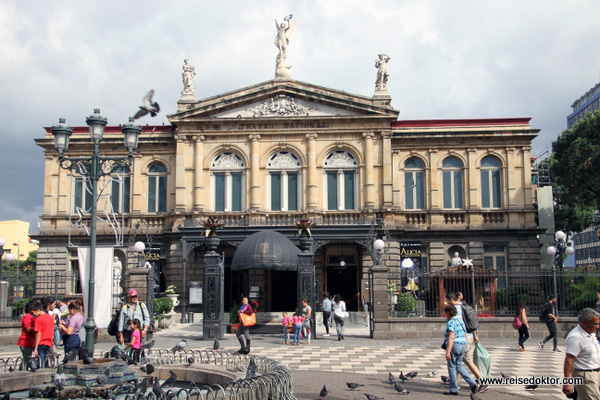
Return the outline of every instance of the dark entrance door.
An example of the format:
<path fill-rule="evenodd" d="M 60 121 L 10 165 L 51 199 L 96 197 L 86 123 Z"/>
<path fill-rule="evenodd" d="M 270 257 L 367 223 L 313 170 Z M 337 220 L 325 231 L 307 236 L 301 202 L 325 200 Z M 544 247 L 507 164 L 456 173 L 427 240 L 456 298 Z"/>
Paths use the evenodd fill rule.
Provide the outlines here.
<path fill-rule="evenodd" d="M 327 286 L 326 290 L 333 296 L 338 293 L 346 303 L 346 307 L 348 311 L 358 311 L 358 297 L 355 295 L 358 293 L 357 282 L 357 267 L 354 265 L 347 265 L 343 267 L 342 266 L 327 266 Z"/>
<path fill-rule="evenodd" d="M 270 303 L 272 312 L 285 311 L 289 313 L 293 313 L 297 307 L 297 303 L 296 299 L 297 295 L 297 271 L 281 271 L 273 270 L 268 273 L 270 273 L 270 280 L 271 296 Z"/>

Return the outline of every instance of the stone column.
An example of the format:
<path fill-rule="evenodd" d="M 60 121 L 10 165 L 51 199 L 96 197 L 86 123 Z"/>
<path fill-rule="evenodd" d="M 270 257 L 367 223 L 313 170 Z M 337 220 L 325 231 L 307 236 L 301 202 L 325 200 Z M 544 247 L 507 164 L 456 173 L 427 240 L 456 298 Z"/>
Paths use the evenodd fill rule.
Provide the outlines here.
<path fill-rule="evenodd" d="M 260 188 L 260 166 L 259 145 L 259 141 L 261 136 L 257 134 L 252 134 L 248 136 L 248 137 L 251 142 L 251 175 L 250 198 L 250 212 L 255 212 L 260 211 L 260 201 L 261 197 Z"/>
<path fill-rule="evenodd" d="M 390 339 L 391 337 L 389 315 L 389 297 L 387 291 L 389 268 L 384 265 L 376 265 L 372 267 L 373 281 L 373 339 Z"/>
<path fill-rule="evenodd" d="M 430 205 L 432 210 L 440 210 L 440 189 L 441 187 L 438 174 L 438 150 L 439 149 L 435 148 L 428 149 L 430 170 L 428 175 L 429 179 L 429 199 Z"/>
<path fill-rule="evenodd" d="M 316 337 L 316 326 L 314 317 L 316 312 L 315 297 L 315 273 L 313 247 L 313 238 L 306 236 L 300 236 L 299 241 L 302 252 L 298 257 L 298 269 L 297 298 L 298 310 L 302 309 L 301 301 L 305 298 L 310 306 L 311 306 L 313 314 L 311 322 L 311 331 L 313 338 Z"/>
<path fill-rule="evenodd" d="M 364 138 L 365 166 L 365 170 L 363 186 L 365 188 L 364 193 L 365 202 L 364 209 L 368 210 L 372 210 L 375 208 L 374 197 L 374 184 L 375 186 L 374 177 L 373 150 L 373 142 L 374 132 L 364 132 L 362 135 Z"/>
<path fill-rule="evenodd" d="M 142 180 L 145 178 L 142 174 L 142 156 L 139 154 L 134 154 L 133 159 L 133 164 L 131 170 L 131 189 L 132 193 L 131 210 L 132 214 L 138 214 L 142 213 L 143 201 L 144 197 L 142 195 Z M 147 203 L 143 210 L 147 211 Z"/>
<path fill-rule="evenodd" d="M 186 151 L 186 135 L 175 135 L 176 145 L 176 155 L 175 178 L 175 212 L 178 213 L 185 212 L 186 201 L 185 184 L 185 163 L 186 159 L 185 155 Z"/>
<path fill-rule="evenodd" d="M 203 302 L 204 311 L 203 322 L 203 340 L 212 340 L 224 338 L 223 320 L 224 312 L 224 267 L 220 256 L 216 251 L 221 239 L 215 236 L 206 237 L 206 246 L 208 250 L 204 256 L 204 269 Z"/>
<path fill-rule="evenodd" d="M 383 208 L 389 210 L 393 209 L 393 189 L 392 185 L 393 181 L 392 174 L 392 160 L 391 137 L 392 136 L 391 131 L 381 132 L 382 140 L 382 156 L 383 164 L 382 168 L 383 174 L 383 180 L 382 184 L 383 190 Z"/>
<path fill-rule="evenodd" d="M 204 174 L 203 165 L 204 161 L 203 146 L 203 141 L 205 140 L 205 136 L 201 135 L 197 135 L 192 137 L 194 141 L 194 179 L 193 202 L 193 211 L 202 212 L 204 211 Z"/>
<path fill-rule="evenodd" d="M 308 162 L 307 175 L 307 198 L 305 201 L 307 211 L 312 212 L 317 210 L 317 177 L 316 154 L 316 139 L 318 138 L 318 134 L 314 133 L 309 133 L 304 136 L 308 139 L 307 148 L 307 158 Z"/>
<path fill-rule="evenodd" d="M 478 199 L 478 194 L 480 195 L 478 179 L 479 175 L 478 173 L 480 170 L 477 166 L 476 162 L 477 160 L 477 148 L 467 148 L 467 161 L 468 163 L 467 167 L 468 203 L 468 209 L 476 209 L 480 207 L 480 196 Z"/>
<path fill-rule="evenodd" d="M 502 172 L 502 177 L 507 176 L 503 180 L 502 184 L 506 183 L 508 189 L 502 192 L 507 194 L 503 201 L 503 205 L 506 204 L 505 208 L 509 209 L 517 207 L 517 202 L 516 195 L 517 189 L 515 184 L 516 178 L 515 176 L 517 172 L 515 169 L 515 147 L 506 147 L 506 165 Z"/>
<path fill-rule="evenodd" d="M 530 146 L 524 146 L 522 149 L 522 159 L 521 161 L 523 165 L 523 204 L 526 209 L 530 209 L 533 205 L 532 185 L 531 168 L 531 160 L 530 156 L 531 148 Z"/>

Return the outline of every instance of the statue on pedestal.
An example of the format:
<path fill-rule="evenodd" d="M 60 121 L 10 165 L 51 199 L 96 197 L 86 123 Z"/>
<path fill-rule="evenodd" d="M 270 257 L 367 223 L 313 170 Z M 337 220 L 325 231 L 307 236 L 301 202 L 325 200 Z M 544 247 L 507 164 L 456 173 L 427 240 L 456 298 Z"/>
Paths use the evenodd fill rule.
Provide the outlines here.
<path fill-rule="evenodd" d="M 452 258 L 451 259 L 451 267 L 463 266 L 463 262 L 458 252 L 455 252 Z"/>
<path fill-rule="evenodd" d="M 387 90 L 386 87 L 388 78 L 387 69 L 387 64 L 391 58 L 385 54 L 378 54 L 379 60 L 376 60 L 375 67 L 378 68 L 376 84 L 376 90 Z"/>
<path fill-rule="evenodd" d="M 189 94 L 194 95 L 194 87 L 193 89 L 195 71 L 195 67 L 190 64 L 188 59 L 185 59 L 184 61 L 182 77 L 183 79 L 183 85 L 184 87 L 181 93 L 183 95 Z"/>
<path fill-rule="evenodd" d="M 287 55 L 287 48 L 288 46 L 297 21 L 290 23 L 292 16 L 291 14 L 284 18 L 285 22 L 280 24 L 275 19 L 277 34 L 273 44 L 278 48 L 279 52 L 276 59 L 276 78 L 289 78 L 291 75 L 289 70 L 292 66 L 288 66 L 286 61 Z"/>

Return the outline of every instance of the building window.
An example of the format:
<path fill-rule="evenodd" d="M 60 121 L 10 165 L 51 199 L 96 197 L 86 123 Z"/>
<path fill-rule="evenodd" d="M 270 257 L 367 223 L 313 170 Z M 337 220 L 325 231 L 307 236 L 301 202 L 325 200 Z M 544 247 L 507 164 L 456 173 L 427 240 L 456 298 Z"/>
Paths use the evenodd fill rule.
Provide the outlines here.
<path fill-rule="evenodd" d="M 89 178 L 83 177 L 75 177 L 74 184 L 74 212 L 78 212 L 78 210 L 86 211 L 90 209 L 92 205 L 92 184 Z"/>
<path fill-rule="evenodd" d="M 325 201 L 328 210 L 352 210 L 356 209 L 358 189 L 357 174 L 358 164 L 354 156 L 348 152 L 343 150 L 338 150 L 330 153 L 327 157 L 324 164 L 324 187 L 328 188 L 324 191 Z"/>
<path fill-rule="evenodd" d="M 491 156 L 487 156 L 481 160 L 481 180 L 482 202 L 482 208 L 502 208 L 501 162 L 496 158 Z"/>
<path fill-rule="evenodd" d="M 504 289 L 507 287 L 506 282 L 506 254 L 504 246 L 484 246 L 484 267 L 487 268 L 492 269 L 497 271 L 499 275 L 497 279 L 497 289 Z"/>
<path fill-rule="evenodd" d="M 167 169 L 164 164 L 156 162 L 149 167 L 148 174 L 148 213 L 162 213 L 166 212 L 167 192 Z"/>
<path fill-rule="evenodd" d="M 413 157 L 406 161 L 404 166 L 405 170 L 404 172 L 405 176 L 405 206 L 407 210 L 420 209 L 425 209 L 425 168 L 424 164 L 420 159 Z"/>
<path fill-rule="evenodd" d="M 442 164 L 443 184 L 443 207 L 446 209 L 460 209 L 464 208 L 463 197 L 464 199 L 463 182 L 463 164 L 457 157 L 447 157 Z"/>
<path fill-rule="evenodd" d="M 130 171 L 129 167 L 125 166 L 118 169 L 112 177 L 111 200 L 113 212 L 126 214 L 130 212 Z"/>
<path fill-rule="evenodd" d="M 225 152 L 216 156 L 211 165 L 211 174 L 212 210 L 220 212 L 240 212 L 244 210 L 244 171 L 245 165 L 241 157 L 235 153 Z"/>
<path fill-rule="evenodd" d="M 301 178 L 300 174 L 301 164 L 297 156 L 290 152 L 282 151 L 272 155 L 267 164 L 268 177 L 267 186 L 270 197 L 269 207 L 271 211 L 295 211 L 299 210 L 301 202 Z"/>

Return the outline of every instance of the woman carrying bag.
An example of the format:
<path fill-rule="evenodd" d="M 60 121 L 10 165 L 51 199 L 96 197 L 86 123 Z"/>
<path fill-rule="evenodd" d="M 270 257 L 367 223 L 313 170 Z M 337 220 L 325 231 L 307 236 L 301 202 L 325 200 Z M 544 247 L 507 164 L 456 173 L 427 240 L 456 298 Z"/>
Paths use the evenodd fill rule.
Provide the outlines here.
<path fill-rule="evenodd" d="M 240 324 L 240 328 L 236 331 L 236 335 L 241 346 L 240 350 L 237 352 L 240 354 L 249 354 L 250 350 L 250 344 L 251 342 L 249 332 L 250 326 L 255 325 L 256 323 L 256 316 L 251 306 L 247 297 L 242 297 L 242 304 L 238 311 L 238 317 Z M 241 336 L 243 332 L 246 341 L 244 344 L 244 340 Z"/>
<path fill-rule="evenodd" d="M 520 301 L 520 303 L 514 320 L 513 321 L 513 328 L 518 329 L 519 335 L 518 347 L 520 351 L 525 351 L 524 345 L 525 341 L 529 338 L 529 325 L 527 316 L 526 311 L 526 306 L 525 301 Z"/>
<path fill-rule="evenodd" d="M 345 302 L 344 302 L 339 294 L 335 294 L 333 302 L 333 307 L 334 321 L 335 321 L 338 340 L 339 341 L 344 339 L 344 322 L 347 315 Z"/>

